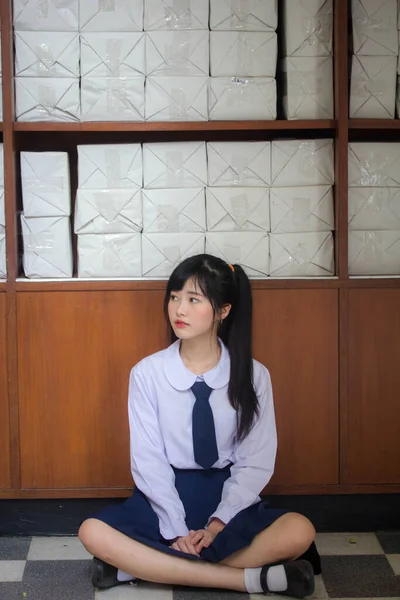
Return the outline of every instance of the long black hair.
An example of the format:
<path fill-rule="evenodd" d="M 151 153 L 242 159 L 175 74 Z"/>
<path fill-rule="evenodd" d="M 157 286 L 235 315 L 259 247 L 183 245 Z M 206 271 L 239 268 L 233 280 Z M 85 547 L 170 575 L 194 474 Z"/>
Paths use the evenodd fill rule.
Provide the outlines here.
<path fill-rule="evenodd" d="M 203 294 L 211 303 L 215 317 L 224 306 L 230 304 L 231 309 L 228 315 L 219 326 L 218 335 L 229 350 L 231 364 L 228 394 L 230 403 L 237 412 L 237 441 L 243 440 L 250 431 L 256 417 L 259 413 L 259 404 L 253 383 L 252 340 L 252 298 L 250 281 L 241 266 L 236 264 L 231 266 L 223 260 L 214 256 L 206 254 L 201 254 L 186 259 L 175 268 L 168 281 L 164 302 L 164 312 L 167 322 L 171 342 L 178 340 L 168 319 L 168 306 L 170 298 L 172 292 L 182 290 L 187 280 L 192 278 Z"/>

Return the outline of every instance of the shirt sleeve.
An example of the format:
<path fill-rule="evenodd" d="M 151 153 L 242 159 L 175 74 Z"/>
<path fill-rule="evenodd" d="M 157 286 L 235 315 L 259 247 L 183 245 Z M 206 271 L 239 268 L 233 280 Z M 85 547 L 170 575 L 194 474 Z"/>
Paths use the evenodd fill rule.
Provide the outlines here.
<path fill-rule="evenodd" d="M 181 536 L 189 535 L 185 520 L 185 511 L 175 486 L 175 476 L 167 458 L 158 420 L 155 390 L 151 390 L 152 380 L 149 374 L 145 374 L 140 362 L 132 371 L 130 376 L 128 409 L 129 415 L 131 472 L 136 485 L 148 499 L 159 520 L 159 526 L 162 537 L 168 540 Z"/>
<path fill-rule="evenodd" d="M 221 501 L 216 510 L 210 517 L 209 521 L 213 518 L 218 518 L 226 524 L 239 512 L 255 503 L 259 500 L 259 494 L 269 481 L 274 471 L 277 447 L 277 438 L 271 380 L 268 370 L 261 363 L 256 363 L 259 371 L 255 387 L 260 407 L 260 412 L 254 425 L 247 437 L 235 446 L 234 453 L 234 462 L 231 468 L 231 476 L 224 484 Z"/>

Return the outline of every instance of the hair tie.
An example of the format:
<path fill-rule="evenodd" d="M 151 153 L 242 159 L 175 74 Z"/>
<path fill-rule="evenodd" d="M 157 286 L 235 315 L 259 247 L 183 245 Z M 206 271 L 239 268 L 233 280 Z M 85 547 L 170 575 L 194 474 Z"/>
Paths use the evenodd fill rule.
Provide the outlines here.
<path fill-rule="evenodd" d="M 228 263 L 228 265 L 232 271 L 233 272 L 235 272 L 234 266 L 233 265 Z"/>

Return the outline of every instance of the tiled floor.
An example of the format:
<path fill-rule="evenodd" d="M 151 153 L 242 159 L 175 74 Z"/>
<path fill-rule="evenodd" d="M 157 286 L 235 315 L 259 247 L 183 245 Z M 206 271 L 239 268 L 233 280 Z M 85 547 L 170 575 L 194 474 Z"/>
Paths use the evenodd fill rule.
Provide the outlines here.
<path fill-rule="evenodd" d="M 231 592 L 185 588 L 174 588 L 140 582 L 136 587 L 128 584 L 106 591 L 96 591 L 91 587 L 90 576 L 91 558 L 75 537 L 31 538 L 12 538 L 2 537 L 0 541 L 0 600 L 230 600 L 250 599 L 248 595 Z M 323 558 L 323 575 L 317 577 L 316 588 L 313 598 L 319 599 L 336 598 L 380 599 L 389 598 L 400 600 L 400 532 L 379 533 L 347 533 L 317 534 L 317 546 Z M 255 594 L 252 600 L 263 597 Z"/>

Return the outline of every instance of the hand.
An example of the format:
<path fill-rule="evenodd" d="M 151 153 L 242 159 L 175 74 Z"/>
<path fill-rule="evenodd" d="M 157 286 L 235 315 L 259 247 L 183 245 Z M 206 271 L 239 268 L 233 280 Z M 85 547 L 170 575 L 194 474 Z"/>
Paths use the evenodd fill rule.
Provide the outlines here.
<path fill-rule="evenodd" d="M 194 530 L 191 530 L 188 536 L 183 536 L 178 538 L 170 547 L 175 550 L 183 552 L 197 556 L 199 556 L 198 552 L 195 548 L 193 543 L 193 539 L 196 533 Z"/>
<path fill-rule="evenodd" d="M 195 548 L 196 552 L 200 553 L 203 548 L 207 548 L 211 545 L 215 538 L 217 534 L 216 532 L 212 532 L 207 529 L 202 529 L 197 531 L 191 539 L 192 544 Z"/>

